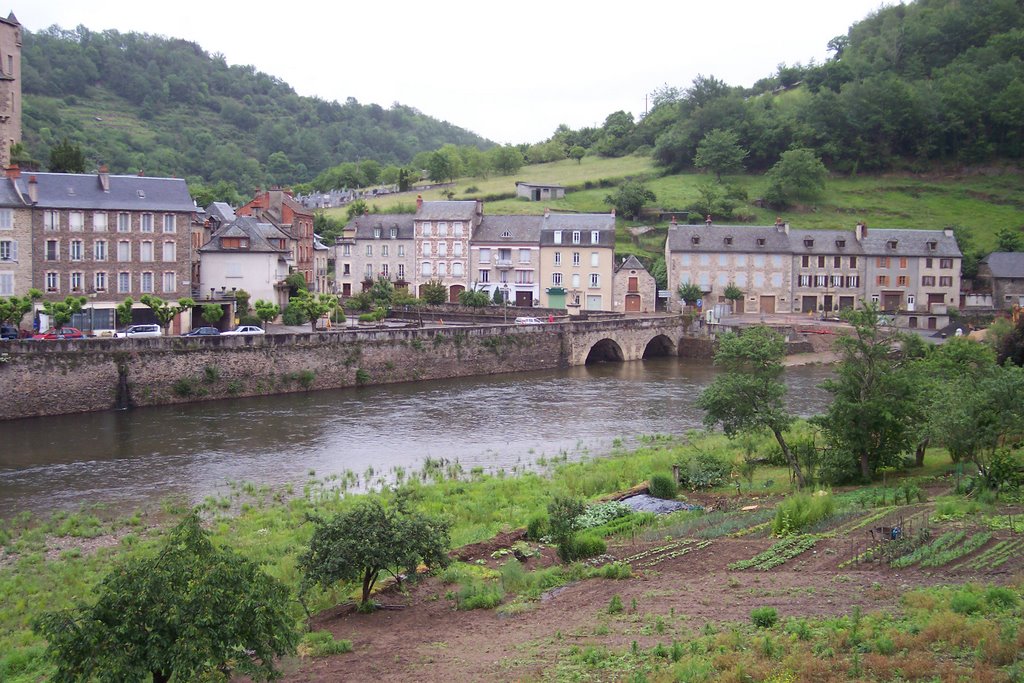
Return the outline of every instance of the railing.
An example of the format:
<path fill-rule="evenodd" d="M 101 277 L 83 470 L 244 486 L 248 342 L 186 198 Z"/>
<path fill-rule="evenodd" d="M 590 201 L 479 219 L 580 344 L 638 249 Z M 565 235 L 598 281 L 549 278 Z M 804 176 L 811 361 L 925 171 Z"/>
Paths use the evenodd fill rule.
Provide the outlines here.
<path fill-rule="evenodd" d="M 496 259 L 495 262 L 496 267 L 500 269 L 508 269 L 512 268 L 513 264 L 512 259 Z"/>

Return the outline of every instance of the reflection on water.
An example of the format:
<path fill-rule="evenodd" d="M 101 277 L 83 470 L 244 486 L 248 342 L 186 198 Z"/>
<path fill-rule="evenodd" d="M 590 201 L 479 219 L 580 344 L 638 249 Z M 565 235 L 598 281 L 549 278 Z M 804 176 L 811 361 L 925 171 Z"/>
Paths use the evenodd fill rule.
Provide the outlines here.
<path fill-rule="evenodd" d="M 379 474 L 397 466 L 416 470 L 426 457 L 458 459 L 464 468 L 506 469 L 563 451 L 599 453 L 609 450 L 615 437 L 627 441 L 641 434 L 678 433 L 700 427 L 701 413 L 693 402 L 715 373 L 706 362 L 661 358 L 644 361 L 535 372 L 223 401 L 129 411 L 97 413 L 0 422 L 0 518 L 25 510 L 40 512 L 102 502 L 132 508 L 173 494 L 197 501 L 217 492 L 229 481 L 273 484 L 305 481 L 312 469 L 318 477 L 351 470 L 360 474 L 372 466 Z M 831 373 L 828 367 L 812 366 L 787 369 L 790 409 L 803 416 L 820 412 L 828 397 L 817 385 Z"/>

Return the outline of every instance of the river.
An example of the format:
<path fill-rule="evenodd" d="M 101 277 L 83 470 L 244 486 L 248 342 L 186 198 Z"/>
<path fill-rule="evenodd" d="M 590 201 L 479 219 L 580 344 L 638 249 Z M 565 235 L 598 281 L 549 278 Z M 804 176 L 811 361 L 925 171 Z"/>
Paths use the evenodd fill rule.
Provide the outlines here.
<path fill-rule="evenodd" d="M 281 485 L 306 481 L 351 471 L 363 478 L 371 466 L 376 478 L 397 468 L 419 469 L 426 458 L 457 460 L 465 470 L 482 466 L 486 471 L 509 470 L 565 453 L 571 458 L 609 452 L 617 438 L 628 446 L 640 435 L 679 434 L 701 426 L 702 413 L 693 403 L 716 372 L 704 361 L 660 358 L 642 361 L 592 365 L 567 369 L 242 399 L 115 412 L 92 413 L 0 422 L 0 519 L 25 511 L 40 514 L 100 503 L 123 510 L 147 506 L 172 495 L 194 502 L 226 493 L 230 482 Z M 821 412 L 829 396 L 817 386 L 832 372 L 826 365 L 787 368 L 788 402 L 791 411 L 804 416 Z"/>

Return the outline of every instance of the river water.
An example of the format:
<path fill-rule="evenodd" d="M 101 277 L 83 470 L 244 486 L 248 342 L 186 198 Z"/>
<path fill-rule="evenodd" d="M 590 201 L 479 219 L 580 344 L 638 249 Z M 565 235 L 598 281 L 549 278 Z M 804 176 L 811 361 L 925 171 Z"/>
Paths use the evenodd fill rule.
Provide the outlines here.
<path fill-rule="evenodd" d="M 617 438 L 628 445 L 641 435 L 680 434 L 701 426 L 702 413 L 693 403 L 715 374 L 706 361 L 659 358 L 642 361 L 593 365 L 567 369 L 242 399 L 116 412 L 105 412 L 0 422 L 0 519 L 25 510 L 38 514 L 99 503 L 126 510 L 175 496 L 194 502 L 225 493 L 230 482 L 280 485 L 352 471 L 363 477 L 371 466 L 377 477 L 396 468 L 419 469 L 426 458 L 456 460 L 466 469 L 509 470 L 566 452 L 570 458 L 608 452 Z M 829 396 L 817 386 L 832 372 L 827 366 L 806 366 L 786 369 L 789 409 L 804 416 L 821 412 Z"/>

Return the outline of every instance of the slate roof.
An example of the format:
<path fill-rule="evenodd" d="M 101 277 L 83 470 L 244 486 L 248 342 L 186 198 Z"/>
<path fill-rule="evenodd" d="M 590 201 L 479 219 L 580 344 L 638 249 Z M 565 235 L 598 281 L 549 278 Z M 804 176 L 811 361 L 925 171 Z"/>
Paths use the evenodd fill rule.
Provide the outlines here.
<path fill-rule="evenodd" d="M 684 225 L 684 223 L 669 227 L 668 236 L 669 252 L 717 253 L 731 251 L 738 253 L 791 253 L 790 236 L 773 226 Z M 731 244 L 726 243 L 726 238 L 731 238 Z M 851 240 L 854 233 L 850 233 Z"/>
<path fill-rule="evenodd" d="M 554 237 L 554 232 L 559 230 L 563 232 L 561 245 L 572 246 L 570 236 L 565 234 L 574 231 L 581 231 L 581 245 L 591 245 L 590 231 L 600 231 L 598 246 L 614 247 L 615 237 L 615 217 L 611 214 L 573 214 L 551 213 L 542 217 L 543 223 L 541 229 L 540 242 L 541 246 L 555 246 Z"/>
<path fill-rule="evenodd" d="M 866 255 L 877 256 L 893 255 L 912 256 L 959 258 L 962 254 L 953 235 L 947 235 L 941 230 L 877 229 L 871 228 L 862 240 L 863 250 Z M 887 246 L 890 240 L 896 240 L 897 244 L 894 249 Z M 928 242 L 935 242 L 935 249 L 929 248 Z"/>
<path fill-rule="evenodd" d="M 528 187 L 548 188 L 563 189 L 564 187 L 563 185 L 552 183 L 539 183 L 523 181 L 516 181 L 515 185 L 518 187 L 520 185 Z"/>
<path fill-rule="evenodd" d="M 212 253 L 220 252 L 227 253 L 273 253 L 290 254 L 292 250 L 288 247 L 281 249 L 273 246 L 266 240 L 271 239 L 292 239 L 289 235 L 272 224 L 258 222 L 255 218 L 247 216 L 239 216 L 232 222 L 223 226 L 214 232 L 209 242 L 200 248 L 199 252 Z M 220 242 L 221 237 L 237 237 L 249 239 L 249 249 L 221 249 Z"/>
<path fill-rule="evenodd" d="M 222 224 L 229 223 L 235 220 L 236 216 L 234 209 L 227 202 L 213 202 L 206 210 L 209 217 L 218 221 Z"/>
<path fill-rule="evenodd" d="M 36 177 L 38 197 L 35 205 L 40 208 L 186 212 L 195 212 L 195 205 L 189 194 L 186 182 L 182 179 L 138 176 L 134 175 L 109 175 L 109 192 L 103 191 L 98 174 L 23 173 L 16 181 L 23 195 L 28 198 L 29 178 Z"/>
<path fill-rule="evenodd" d="M 390 239 L 390 230 L 393 226 L 398 228 L 398 235 L 395 239 L 413 240 L 414 236 L 414 216 L 410 214 L 365 214 L 354 217 L 345 228 L 355 230 L 355 239 L 374 239 L 374 228 L 381 228 L 381 239 Z"/>
<path fill-rule="evenodd" d="M 616 273 L 622 270 L 642 270 L 646 272 L 646 269 L 636 256 L 631 254 L 620 264 L 616 267 L 615 271 Z"/>
<path fill-rule="evenodd" d="M 791 248 L 794 254 L 800 255 L 804 254 L 831 255 L 860 255 L 864 253 L 863 245 L 857 240 L 854 232 L 847 230 L 800 230 L 790 230 L 789 240 Z M 806 244 L 809 239 L 811 244 Z"/>
<path fill-rule="evenodd" d="M 415 219 L 426 220 L 458 220 L 471 221 L 476 213 L 477 201 L 424 201 L 415 214 Z"/>
<path fill-rule="evenodd" d="M 493 216 L 484 216 L 472 238 L 472 243 L 507 243 L 511 242 L 524 243 L 535 243 L 539 241 L 543 222 L 543 216 L 515 215 L 497 215 Z M 510 233 L 511 237 L 501 237 L 504 232 Z"/>
<path fill-rule="evenodd" d="M 23 198 L 17 191 L 15 187 L 14 181 L 4 177 L 0 182 L 0 206 L 7 207 L 29 207 L 27 192 Z"/>
<path fill-rule="evenodd" d="M 985 257 L 981 263 L 987 265 L 992 274 L 992 278 L 1024 278 L 1024 253 L 1014 252 L 994 252 Z"/>

